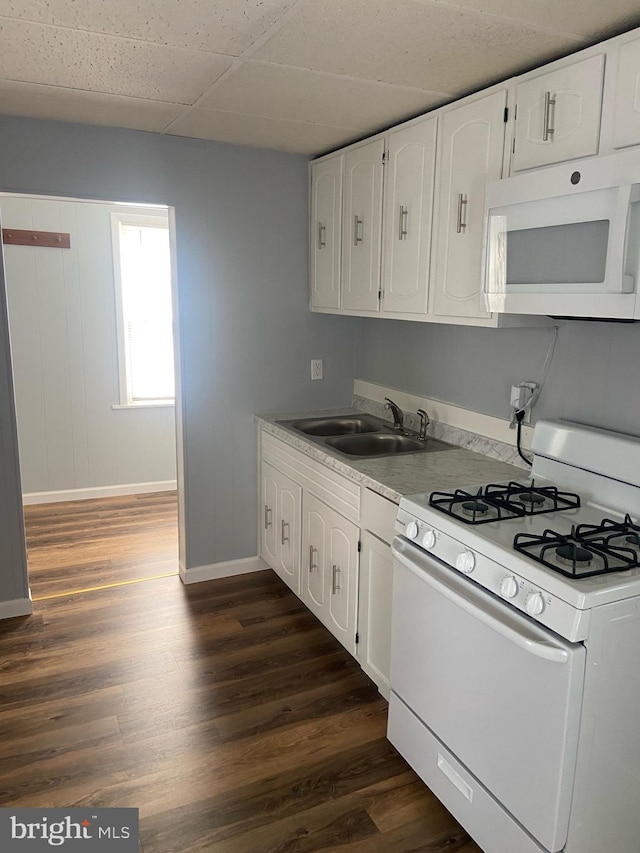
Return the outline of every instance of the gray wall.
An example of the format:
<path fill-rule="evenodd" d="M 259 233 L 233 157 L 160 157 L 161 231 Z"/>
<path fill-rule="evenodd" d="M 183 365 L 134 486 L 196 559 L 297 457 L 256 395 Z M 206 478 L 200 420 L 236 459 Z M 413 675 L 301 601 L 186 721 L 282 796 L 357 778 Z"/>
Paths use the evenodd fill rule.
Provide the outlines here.
<path fill-rule="evenodd" d="M 539 381 L 553 334 L 551 328 L 488 329 L 364 319 L 362 323 L 363 349 L 359 378 L 455 404 L 471 410 L 498 417 L 509 418 L 509 386 L 525 380 Z M 640 436 L 640 325 L 603 322 L 567 321 L 559 327 L 558 339 L 546 382 L 534 412 L 534 421 L 543 417 L 564 418 Z"/>
<path fill-rule="evenodd" d="M 111 230 L 111 212 L 144 213 L 150 209 L 11 196 L 0 198 L 2 227 L 70 232 L 70 249 L 4 245 L 5 276 L 8 300 L 22 483 L 25 494 L 176 480 L 175 407 L 112 408 L 120 402 L 115 285 Z"/>
<path fill-rule="evenodd" d="M 256 472 L 254 412 L 292 408 L 316 408 L 343 405 L 350 401 L 359 341 L 359 323 L 348 318 L 309 314 L 307 307 L 307 163 L 301 156 L 130 131 L 6 117 L 0 119 L 0 190 L 175 205 L 183 396 L 188 568 L 256 555 Z M 311 383 L 309 362 L 312 357 L 325 357 L 325 381 Z M 14 482 L 7 487 L 14 505 L 18 499 Z M 1 387 L 0 410 L 5 411 L 7 391 Z"/>
<path fill-rule="evenodd" d="M 8 334 L 8 319 L 6 309 L 6 292 L 4 286 L 4 270 L 2 256 L 0 252 L 0 602 L 27 598 L 28 590 L 20 477 L 17 448 L 17 433 Z"/>

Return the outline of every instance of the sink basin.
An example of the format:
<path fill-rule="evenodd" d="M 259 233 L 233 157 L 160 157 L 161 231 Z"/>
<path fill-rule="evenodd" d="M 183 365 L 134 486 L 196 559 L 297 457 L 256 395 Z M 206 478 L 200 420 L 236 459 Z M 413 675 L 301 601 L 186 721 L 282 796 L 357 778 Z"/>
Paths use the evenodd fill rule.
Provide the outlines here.
<path fill-rule="evenodd" d="M 375 418 L 364 415 L 345 415 L 313 418 L 284 422 L 288 426 L 308 435 L 321 436 L 340 436 L 354 434 L 364 434 L 380 432 L 384 423 Z"/>
<path fill-rule="evenodd" d="M 433 440 L 433 439 L 423 442 L 406 435 L 380 432 L 379 433 L 344 436 L 326 439 L 325 444 L 343 453 L 354 456 L 374 456 L 413 452 L 423 452 L 429 450 L 446 449 L 450 446 Z"/>

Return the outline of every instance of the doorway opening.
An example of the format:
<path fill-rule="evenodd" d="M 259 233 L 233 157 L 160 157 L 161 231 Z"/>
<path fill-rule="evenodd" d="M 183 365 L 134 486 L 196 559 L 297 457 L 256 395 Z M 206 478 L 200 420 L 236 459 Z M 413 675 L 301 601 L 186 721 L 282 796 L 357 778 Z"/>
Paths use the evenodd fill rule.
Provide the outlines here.
<path fill-rule="evenodd" d="M 28 234 L 25 242 L 4 241 L 4 258 L 30 586 L 33 600 L 146 580 L 178 572 L 183 535 L 178 507 L 184 500 L 178 489 L 180 460 L 180 388 L 177 353 L 178 328 L 175 249 L 175 217 L 172 207 L 1 193 L 0 210 L 3 232 Z"/>

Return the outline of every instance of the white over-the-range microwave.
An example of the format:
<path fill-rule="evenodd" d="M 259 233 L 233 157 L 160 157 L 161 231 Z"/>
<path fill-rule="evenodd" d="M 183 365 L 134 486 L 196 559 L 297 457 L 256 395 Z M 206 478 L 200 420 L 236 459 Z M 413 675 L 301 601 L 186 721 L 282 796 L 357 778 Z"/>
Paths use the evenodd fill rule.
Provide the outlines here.
<path fill-rule="evenodd" d="M 483 269 L 483 287 L 487 308 L 493 312 L 640 321 L 640 150 L 630 149 L 615 154 L 576 161 L 488 183 L 485 198 L 485 235 Z"/>

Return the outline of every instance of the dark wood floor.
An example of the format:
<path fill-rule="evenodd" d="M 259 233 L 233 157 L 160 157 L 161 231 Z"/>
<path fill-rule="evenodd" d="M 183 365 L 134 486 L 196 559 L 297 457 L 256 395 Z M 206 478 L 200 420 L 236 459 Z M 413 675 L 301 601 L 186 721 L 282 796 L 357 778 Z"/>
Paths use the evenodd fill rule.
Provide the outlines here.
<path fill-rule="evenodd" d="M 176 575 L 35 601 L 33 616 L 0 622 L 0 806 L 131 806 L 139 809 L 143 853 L 304 853 L 325 850 L 358 853 L 421 851 L 432 853 L 481 853 L 473 842 L 419 780 L 385 738 L 387 705 L 357 664 L 271 571 L 183 587 Z"/>

